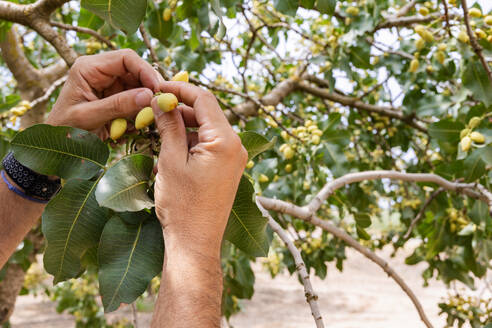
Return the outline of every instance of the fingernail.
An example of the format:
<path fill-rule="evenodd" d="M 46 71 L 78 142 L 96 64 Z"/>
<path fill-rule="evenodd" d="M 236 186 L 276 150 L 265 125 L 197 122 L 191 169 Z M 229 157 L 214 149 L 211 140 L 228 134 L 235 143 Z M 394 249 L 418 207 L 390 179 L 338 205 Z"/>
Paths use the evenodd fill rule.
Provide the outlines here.
<path fill-rule="evenodd" d="M 135 102 L 138 107 L 144 107 L 149 105 L 152 99 L 153 94 L 151 90 L 147 89 L 143 91 L 142 91 L 137 94 L 135 98 Z"/>

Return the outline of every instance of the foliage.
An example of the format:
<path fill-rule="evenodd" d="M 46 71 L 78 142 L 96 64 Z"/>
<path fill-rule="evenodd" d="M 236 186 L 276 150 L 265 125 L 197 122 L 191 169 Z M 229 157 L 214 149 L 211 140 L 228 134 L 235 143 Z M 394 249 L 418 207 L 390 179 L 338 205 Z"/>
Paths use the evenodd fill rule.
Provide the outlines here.
<path fill-rule="evenodd" d="M 471 43 L 464 24 L 462 7 L 459 1 L 447 1 L 447 15 L 442 1 L 416 1 L 413 6 L 405 7 L 409 2 L 398 0 L 367 0 L 355 1 L 309 0 L 262 1 L 214 0 L 137 2 L 129 20 L 128 1 L 115 2 L 111 10 L 96 9 L 101 1 L 83 0 L 81 11 L 72 1 L 52 15 L 53 21 L 91 28 L 117 48 L 130 48 L 153 61 L 140 32 L 135 33 L 140 22 L 150 35 L 160 68 L 171 74 L 183 70 L 189 71 L 194 80 L 213 90 L 249 152 L 250 161 L 238 192 L 227 230 L 223 256 L 224 280 L 223 311 L 227 318 L 239 310 L 238 300 L 252 297 L 254 281 L 250 263 L 257 256 L 268 256 L 265 261 L 273 277 L 286 268 L 291 274 L 296 270 L 292 256 L 272 235 L 253 200 L 254 193 L 304 206 L 329 181 L 349 173 L 373 170 L 392 170 L 411 173 L 434 173 L 448 180 L 479 184 L 490 190 L 492 159 L 492 86 L 486 71 Z M 56 174 L 70 180 L 44 213 L 43 231 L 48 241 L 44 267 L 60 281 L 80 275 L 85 268 L 85 256 L 105 233 L 104 224 L 117 224 L 130 245 L 141 225 L 158 223 L 152 210 L 152 167 L 149 155 L 155 155 L 156 144 L 150 129 L 141 134 L 127 134 L 127 149 L 110 148 L 95 136 L 81 130 L 38 125 L 18 133 L 11 144 L 16 155 L 27 165 L 48 174 Z M 420 217 L 409 236 L 421 242 L 406 260 L 408 265 L 425 262 L 424 283 L 436 277 L 448 285 L 459 282 L 471 288 L 489 272 L 492 255 L 492 219 L 485 202 L 456 192 L 445 191 L 433 196 L 439 187 L 431 183 L 407 183 L 385 180 L 372 180 L 348 185 L 333 192 L 317 214 L 342 228 L 362 244 L 374 250 L 389 244 L 396 252 L 407 244 L 406 234 L 414 218 Z M 274 218 L 293 234 L 308 269 L 321 278 L 326 277 L 326 262 L 335 261 L 338 269 L 342 271 L 346 245 L 337 238 L 291 216 L 275 214 Z M 51 65 L 60 56 L 35 32 L 28 28 L 18 28 L 31 38 L 24 38 L 24 53 L 35 68 Z M 0 91 L 4 123 L 2 135 L 10 141 L 23 108 L 19 90 L 5 84 Z M 468 4 L 483 13 L 468 17 L 485 59 L 492 57 L 492 31 L 483 18 L 489 14 L 477 4 Z M 108 51 L 108 44 L 81 32 L 72 32 L 70 41 L 78 56 Z M 450 325 L 485 325 L 491 313 L 471 317 L 449 304 L 440 306 Z M 151 269 L 151 273 L 124 303 L 135 299 L 158 271 Z M 397 223 L 382 228 L 377 224 L 384 215 L 391 215 Z M 117 254 L 100 254 L 99 264 L 111 265 Z M 134 149 L 147 139 L 152 140 L 145 153 Z M 88 230 L 76 222 L 94 222 L 96 217 L 102 218 Z M 148 267 L 156 268 L 161 259 L 149 257 Z M 163 20 L 165 9 L 171 9 L 171 18 Z M 3 23 L 0 28 L 5 33 L 11 26 Z M 68 247 L 72 252 L 65 258 L 63 249 Z M 119 180 L 122 171 L 133 173 Z M 95 218 L 84 214 L 96 210 Z M 268 254 L 268 246 L 273 237 L 273 246 Z M 0 156 L 5 148 L 3 141 L 0 145 Z M 73 223 L 73 237 L 67 232 Z M 65 220 L 55 220 L 62 212 Z M 128 259 L 128 250 L 120 251 Z"/>

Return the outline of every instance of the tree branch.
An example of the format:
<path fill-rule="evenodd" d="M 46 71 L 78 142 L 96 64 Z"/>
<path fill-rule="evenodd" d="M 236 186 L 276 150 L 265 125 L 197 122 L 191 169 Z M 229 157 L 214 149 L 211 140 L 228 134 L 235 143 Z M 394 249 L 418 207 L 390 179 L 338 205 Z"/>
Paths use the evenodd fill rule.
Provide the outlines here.
<path fill-rule="evenodd" d="M 64 59 L 68 66 L 71 66 L 74 62 L 78 55 L 68 44 L 64 36 L 57 33 L 50 24 L 49 17 L 53 11 L 68 1 L 69 0 L 40 0 L 33 4 L 21 5 L 14 4 L 8 1 L 0 0 L 0 19 L 6 20 L 21 24 L 31 28 L 37 32 L 55 48 L 60 56 Z"/>
<path fill-rule="evenodd" d="M 273 231 L 277 233 L 277 234 L 287 247 L 293 257 L 298 274 L 304 287 L 306 300 L 310 307 L 317 328 L 324 328 L 324 325 L 317 301 L 318 297 L 311 284 L 309 276 L 305 264 L 299 251 L 286 233 L 282 228 L 271 216 L 267 210 L 257 200 L 257 204 L 264 217 L 268 217 L 268 222 Z"/>
<path fill-rule="evenodd" d="M 466 27 L 467 33 L 470 39 L 470 43 L 474 51 L 478 57 L 487 74 L 489 81 L 491 88 L 492 86 L 492 71 L 485 58 L 482 52 L 482 47 L 478 43 L 474 33 L 471 28 L 470 24 L 469 19 L 468 9 L 466 0 L 461 0 L 464 16 L 464 20 Z"/>
<path fill-rule="evenodd" d="M 336 237 L 342 240 L 347 244 L 382 268 L 402 289 L 408 296 L 417 310 L 421 319 L 428 328 L 432 328 L 433 327 L 426 315 L 422 306 L 413 292 L 405 282 L 389 265 L 386 261 L 367 248 L 358 243 L 357 241 L 344 231 L 334 225 L 330 222 L 322 220 L 315 216 L 305 207 L 300 207 L 284 201 L 261 197 L 257 197 L 257 201 L 266 209 L 285 213 L 299 218 L 307 222 L 311 223 L 332 234 Z"/>
<path fill-rule="evenodd" d="M 102 42 L 106 44 L 109 48 L 115 50 L 116 48 L 111 41 L 106 38 L 92 29 L 83 27 L 66 24 L 60 22 L 50 21 L 51 26 L 57 27 L 66 30 L 70 30 L 90 35 Z"/>
<path fill-rule="evenodd" d="M 354 173 L 350 173 L 334 180 L 326 184 L 312 200 L 307 206 L 307 208 L 311 213 L 315 213 L 326 200 L 338 189 L 348 184 L 369 180 L 391 179 L 404 181 L 419 182 L 429 182 L 434 183 L 449 191 L 453 191 L 464 194 L 470 197 L 484 201 L 489 205 L 492 200 L 492 196 L 485 194 L 480 188 L 481 185 L 473 183 L 461 183 L 449 181 L 437 175 L 428 173 L 408 173 L 393 171 L 378 170 L 380 171 L 366 171 Z M 479 192 L 472 190 L 474 189 L 479 189 Z"/>
<path fill-rule="evenodd" d="M 43 95 L 42 96 L 35 99 L 30 102 L 32 108 L 33 107 L 34 107 L 49 100 L 51 96 L 56 90 L 56 89 L 64 84 L 68 77 L 68 75 L 65 75 L 53 82 L 51 86 L 45 90 Z"/>
<path fill-rule="evenodd" d="M 41 75 L 43 75 L 46 79 L 52 83 L 54 82 L 63 76 L 67 73 L 68 68 L 66 64 L 63 60 L 59 60 L 59 61 L 41 70 Z"/>
<path fill-rule="evenodd" d="M 356 98 L 343 95 L 337 93 L 333 93 L 328 90 L 322 89 L 305 82 L 306 81 L 301 81 L 297 84 L 299 89 L 316 96 L 336 102 L 346 106 L 351 107 L 370 112 L 377 113 L 381 115 L 386 116 L 400 120 L 420 131 L 427 132 L 427 128 L 414 120 L 413 116 L 407 116 L 395 108 L 384 106 L 371 105 L 360 101 Z"/>

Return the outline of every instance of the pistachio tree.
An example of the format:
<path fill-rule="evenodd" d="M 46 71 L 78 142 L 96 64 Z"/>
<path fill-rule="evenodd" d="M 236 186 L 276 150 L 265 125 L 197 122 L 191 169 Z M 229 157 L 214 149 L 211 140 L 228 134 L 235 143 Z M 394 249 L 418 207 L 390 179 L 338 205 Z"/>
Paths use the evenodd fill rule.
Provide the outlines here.
<path fill-rule="evenodd" d="M 450 288 L 460 285 L 469 289 L 486 288 L 492 254 L 492 195 L 490 184 L 492 161 L 492 12 L 469 0 L 351 0 L 253 0 L 134 1 L 69 0 L 0 1 L 2 85 L 0 156 L 11 150 L 20 162 L 38 172 L 63 177 L 65 185 L 46 207 L 40 226 L 32 231 L 0 273 L 0 322 L 7 322 L 23 283 L 23 277 L 37 253 L 44 251 L 44 267 L 57 283 L 73 278 L 97 280 L 104 310 L 110 312 L 135 301 L 161 273 L 165 243 L 153 207 L 153 161 L 161 144 L 149 117 L 138 118 L 139 131 L 126 130 L 127 122 L 115 121 L 113 139 L 126 140 L 121 146 L 77 128 L 47 126 L 43 121 L 57 97 L 68 70 L 79 57 L 117 49 L 131 49 L 150 62 L 165 79 L 187 81 L 212 91 L 246 147 L 250 158 L 240 184 L 226 230 L 222 258 L 224 278 L 223 313 L 227 319 L 240 310 L 240 299 L 250 299 L 254 292 L 254 274 L 250 264 L 260 258 L 273 277 L 283 271 L 299 275 L 316 328 L 329 324 L 330 313 L 319 307 L 310 276 L 326 277 L 329 261 L 342 272 L 348 246 L 378 265 L 410 299 L 425 327 L 435 327 L 406 281 L 376 252 L 386 245 L 398 253 L 412 239 L 418 245 L 404 261 L 410 266 L 425 261 L 422 283 L 437 278 Z M 438 305 L 449 326 L 492 327 L 492 304 L 486 290 L 477 298 L 450 291 L 450 297 Z"/>

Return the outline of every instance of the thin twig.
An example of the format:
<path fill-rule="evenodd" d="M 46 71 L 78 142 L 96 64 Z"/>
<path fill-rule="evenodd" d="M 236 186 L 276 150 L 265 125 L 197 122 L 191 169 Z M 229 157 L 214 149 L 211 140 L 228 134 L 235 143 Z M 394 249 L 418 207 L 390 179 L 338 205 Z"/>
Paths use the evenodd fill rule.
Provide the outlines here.
<path fill-rule="evenodd" d="M 487 62 L 482 52 L 482 48 L 478 43 L 476 39 L 475 35 L 472 30 L 470 25 L 469 18 L 468 9 L 466 0 L 461 0 L 464 15 L 464 19 L 468 36 L 469 36 L 471 45 L 474 51 L 479 58 L 488 76 L 491 87 L 492 85 L 492 71 Z"/>
<path fill-rule="evenodd" d="M 104 43 L 111 49 L 116 49 L 115 45 L 109 40 L 92 29 L 78 26 L 75 26 L 58 22 L 52 21 L 50 21 L 51 26 L 57 27 L 66 30 L 70 30 L 90 35 L 94 37 L 100 41 Z"/>
<path fill-rule="evenodd" d="M 141 34 L 143 39 L 144 43 L 149 50 L 151 59 L 154 64 L 155 68 L 157 69 L 164 79 L 168 80 L 171 78 L 168 74 L 162 67 L 159 63 L 159 60 L 157 55 L 145 30 L 145 28 L 143 24 L 141 24 L 139 28 Z"/>
<path fill-rule="evenodd" d="M 309 305 L 317 328 L 324 328 L 324 325 L 317 301 L 318 297 L 313 288 L 304 262 L 302 258 L 301 254 L 287 234 L 282 228 L 271 216 L 267 210 L 265 210 L 261 203 L 257 202 L 257 204 L 264 217 L 268 217 L 268 222 L 270 226 L 277 234 L 287 247 L 291 254 L 294 260 L 298 274 L 304 287 L 306 301 Z"/>
<path fill-rule="evenodd" d="M 451 30 L 449 19 L 449 12 L 447 2 L 446 0 L 442 0 L 444 8 L 446 24 L 446 28 L 449 36 L 451 39 L 453 36 Z"/>
<path fill-rule="evenodd" d="M 404 240 L 408 239 L 411 235 L 413 230 L 422 217 L 426 209 L 430 204 L 440 193 L 444 191 L 444 188 L 440 187 L 435 191 L 430 196 L 423 205 L 420 210 L 416 216 L 412 221 L 408 229 L 408 230 L 403 237 Z"/>
<path fill-rule="evenodd" d="M 135 303 L 134 301 L 132 304 L 131 302 L 132 316 L 132 320 L 133 326 L 134 328 L 138 328 L 138 315 Z"/>
<path fill-rule="evenodd" d="M 30 102 L 31 107 L 33 108 L 41 103 L 42 103 L 48 100 L 58 87 L 59 87 L 63 84 L 64 84 L 68 77 L 69 76 L 65 75 L 60 78 L 53 83 L 50 87 L 45 90 L 43 96 L 37 98 Z"/>

